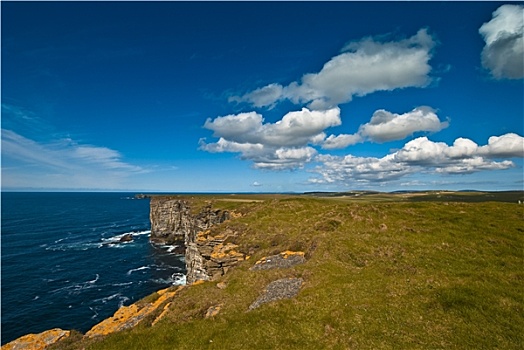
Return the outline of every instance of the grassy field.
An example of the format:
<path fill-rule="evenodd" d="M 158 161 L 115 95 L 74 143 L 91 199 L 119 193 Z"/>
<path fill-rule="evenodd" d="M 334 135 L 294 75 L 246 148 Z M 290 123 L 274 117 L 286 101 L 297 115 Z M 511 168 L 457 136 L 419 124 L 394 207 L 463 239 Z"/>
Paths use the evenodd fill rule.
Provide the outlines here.
<path fill-rule="evenodd" d="M 334 197 L 266 195 L 261 196 L 218 196 L 214 206 L 243 213 L 241 217 L 226 222 L 214 228 L 215 232 L 228 229 L 238 234 L 230 240 L 252 257 L 233 269 L 219 281 L 209 282 L 183 289 L 175 299 L 168 315 L 153 327 L 148 319 L 133 329 L 95 340 L 81 340 L 80 334 L 56 345 L 54 349 L 427 349 L 524 349 L 524 204 L 493 202 L 470 203 L 448 200 L 425 201 L 409 198 L 400 200 L 339 196 Z M 297 297 L 267 304 L 248 312 L 248 308 L 268 283 L 284 277 L 301 277 L 305 282 Z M 288 269 L 257 271 L 248 270 L 259 259 L 285 250 L 300 250 L 306 253 L 307 262 Z M 207 308 L 219 304 L 223 305 L 217 317 L 204 318 Z M 217 282 L 226 282 L 226 289 L 217 289 Z"/>

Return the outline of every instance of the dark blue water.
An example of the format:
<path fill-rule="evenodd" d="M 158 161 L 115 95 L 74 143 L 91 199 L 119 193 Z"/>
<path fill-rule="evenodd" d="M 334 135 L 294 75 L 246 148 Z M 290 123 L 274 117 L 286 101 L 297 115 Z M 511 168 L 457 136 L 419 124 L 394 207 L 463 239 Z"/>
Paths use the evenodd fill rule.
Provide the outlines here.
<path fill-rule="evenodd" d="M 112 315 L 120 306 L 129 304 L 159 289 L 185 282 L 185 267 L 183 257 L 173 253 L 173 246 L 155 246 L 149 243 L 150 226 L 149 217 L 149 199 L 134 199 L 133 193 L 16 193 L 2 192 L 1 204 L 1 326 L 2 344 L 28 333 L 36 333 L 53 328 L 74 329 L 84 332 L 100 321 Z M 126 233 L 133 233 L 133 242 L 122 243 L 118 240 Z"/>

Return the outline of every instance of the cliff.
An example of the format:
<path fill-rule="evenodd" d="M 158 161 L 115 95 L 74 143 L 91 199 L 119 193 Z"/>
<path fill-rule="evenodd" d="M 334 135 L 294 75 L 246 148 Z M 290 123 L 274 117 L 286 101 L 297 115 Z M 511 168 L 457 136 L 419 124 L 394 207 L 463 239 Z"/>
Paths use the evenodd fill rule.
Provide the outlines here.
<path fill-rule="evenodd" d="M 159 196 L 151 198 L 150 210 L 151 230 L 151 242 L 165 244 L 179 244 L 183 242 L 185 246 L 186 278 L 188 285 L 200 280 L 213 280 L 225 274 L 230 267 L 247 258 L 245 254 L 236 251 L 237 245 L 225 241 L 236 234 L 231 230 L 212 236 L 209 229 L 224 222 L 237 214 L 226 210 L 214 209 L 211 203 L 207 203 L 203 207 L 197 208 L 187 200 Z"/>

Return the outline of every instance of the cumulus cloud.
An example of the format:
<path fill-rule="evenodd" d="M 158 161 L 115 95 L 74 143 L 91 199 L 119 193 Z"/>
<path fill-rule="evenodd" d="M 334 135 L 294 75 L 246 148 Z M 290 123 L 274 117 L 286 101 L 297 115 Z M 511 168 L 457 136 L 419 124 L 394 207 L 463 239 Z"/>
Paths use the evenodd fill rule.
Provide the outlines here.
<path fill-rule="evenodd" d="M 413 87 L 423 87 L 429 84 L 431 67 L 428 62 L 431 58 L 431 50 L 435 46 L 435 42 L 425 29 L 421 29 L 412 37 L 397 41 L 384 42 L 371 38 L 365 38 L 359 41 L 351 42 L 344 47 L 342 53 L 329 60 L 318 73 L 305 74 L 299 82 L 293 82 L 287 86 L 273 83 L 248 93 L 240 97 L 232 97 L 230 101 L 247 102 L 257 107 L 272 106 L 279 101 L 287 99 L 296 104 L 308 104 L 309 108 L 318 110 L 327 109 L 352 100 L 353 96 L 362 96 L 377 91 L 388 91 L 400 88 Z"/>
<path fill-rule="evenodd" d="M 442 142 L 434 142 L 425 137 L 420 137 L 406 143 L 402 149 L 381 158 L 367 157 L 320 155 L 316 157 L 316 161 L 322 163 L 313 170 L 322 176 L 319 178 L 312 178 L 311 183 L 341 183 L 364 182 L 371 183 L 395 180 L 411 174 L 422 172 L 431 172 L 443 174 L 468 174 L 481 171 L 509 169 L 515 165 L 511 160 L 496 161 L 490 158 L 511 157 L 524 157 L 524 138 L 516 134 L 511 133 L 498 137 L 494 136 L 489 139 L 487 145 L 481 147 L 471 140 L 463 138 L 456 139 L 451 147 Z"/>
<path fill-rule="evenodd" d="M 488 69 L 495 78 L 500 79 L 506 78 L 511 79 L 520 79 L 524 77 L 524 6 L 520 5 L 508 5 L 501 5 L 493 14 L 492 19 L 481 26 L 479 32 L 483 37 L 486 43 L 481 56 L 483 66 Z"/>
<path fill-rule="evenodd" d="M 524 157 L 524 142 L 522 137 L 514 133 L 509 133 L 499 137 L 493 136 L 488 139 L 488 144 L 479 148 L 479 154 L 487 157 L 494 158 L 517 157 Z"/>
<path fill-rule="evenodd" d="M 317 143 L 322 141 L 326 135 L 322 131 L 329 127 L 341 125 L 340 110 L 336 108 L 324 111 L 311 111 L 305 108 L 300 111 L 293 111 L 288 113 L 279 121 L 275 123 L 264 123 L 262 115 L 254 112 L 218 117 L 213 120 L 208 118 L 204 125 L 204 128 L 214 131 L 213 136 L 221 137 L 229 141 L 247 144 L 262 144 L 267 146 L 284 147 L 302 146 L 308 143 Z"/>
<path fill-rule="evenodd" d="M 240 153 L 242 159 L 252 160 L 256 168 L 272 169 L 276 170 L 301 168 L 317 154 L 316 150 L 308 145 L 315 145 L 323 142 L 325 136 L 324 129 L 341 124 L 340 112 L 338 108 L 322 111 L 312 111 L 304 108 L 300 111 L 288 112 L 283 118 L 275 123 L 265 123 L 262 115 L 254 112 L 231 115 L 209 119 L 205 122 L 204 127 L 214 132 L 213 136 L 220 138 L 216 143 L 207 143 L 204 139 L 200 139 L 200 149 L 210 152 L 227 152 Z"/>
<path fill-rule="evenodd" d="M 11 187 L 20 187 L 29 186 L 34 187 L 36 183 L 43 187 L 70 188 L 79 188 L 88 187 L 92 188 L 113 187 L 121 185 L 119 181 L 130 174 L 146 172 L 140 167 L 124 162 L 120 153 L 109 148 L 90 145 L 79 144 L 71 139 L 59 139 L 44 143 L 27 138 L 11 130 L 2 129 L 2 151 L 3 171 L 3 183 Z M 31 172 L 20 172 L 19 170 L 30 166 Z"/>
<path fill-rule="evenodd" d="M 437 132 L 449 126 L 449 121 L 441 122 L 433 109 L 425 106 L 420 106 L 407 113 L 401 114 L 392 113 L 382 109 L 375 111 L 369 122 L 360 126 L 358 132 L 350 135 L 344 134 L 336 136 L 331 134 L 325 141 L 322 147 L 325 149 L 343 148 L 366 140 L 379 143 L 396 140 L 401 140 L 417 132 Z"/>
<path fill-rule="evenodd" d="M 338 135 L 331 135 L 325 139 L 324 144 L 323 142 L 322 148 L 327 149 L 339 149 L 362 142 L 364 141 L 363 137 L 358 134 L 342 134 Z"/>
<path fill-rule="evenodd" d="M 235 96 L 229 98 L 228 101 L 231 102 L 241 102 L 243 101 L 248 102 L 254 106 L 257 107 L 273 106 L 281 97 L 283 93 L 283 87 L 279 84 L 271 84 L 264 87 L 255 90 L 241 97 Z"/>

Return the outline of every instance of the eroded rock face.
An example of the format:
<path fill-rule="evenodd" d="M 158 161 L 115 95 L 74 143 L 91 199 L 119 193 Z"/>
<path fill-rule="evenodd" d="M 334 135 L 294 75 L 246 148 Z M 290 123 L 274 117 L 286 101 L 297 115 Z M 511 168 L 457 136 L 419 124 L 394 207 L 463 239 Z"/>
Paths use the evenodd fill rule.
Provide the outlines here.
<path fill-rule="evenodd" d="M 152 197 L 150 204 L 151 241 L 155 243 L 168 244 L 173 244 L 183 242 L 188 243 L 194 241 L 196 234 L 222 222 L 228 220 L 230 215 L 228 211 L 218 210 L 213 209 L 211 204 L 204 207 L 196 214 L 192 214 L 189 201 L 182 199 L 178 199 L 166 197 Z"/>
<path fill-rule="evenodd" d="M 225 243 L 228 238 L 235 235 L 233 231 L 227 230 L 212 237 L 210 230 L 198 232 L 193 241 L 189 241 L 186 246 L 186 261 L 187 273 L 186 278 L 188 285 L 198 280 L 214 280 L 225 274 L 231 267 L 244 260 L 249 259 L 249 256 L 237 251 L 238 245 L 231 243 Z"/>
<path fill-rule="evenodd" d="M 179 200 L 160 197 L 152 197 L 150 203 L 151 241 L 155 243 L 164 244 L 173 244 L 185 241 L 185 232 L 191 232 L 193 225 L 193 219 L 190 213 L 190 208 L 188 202 L 184 200 Z"/>
<path fill-rule="evenodd" d="M 197 281 L 214 279 L 225 274 L 230 267 L 235 265 L 240 261 L 246 259 L 245 255 L 235 250 L 237 246 L 231 243 L 225 243 L 226 239 L 235 233 L 230 231 L 212 237 L 208 229 L 229 219 L 232 215 L 229 211 L 213 209 L 211 204 L 206 205 L 196 213 L 192 213 L 189 201 L 181 199 L 162 197 L 152 197 L 150 213 L 151 227 L 151 242 L 165 244 L 174 244 L 183 241 L 185 245 L 186 277 L 187 284 L 192 284 Z"/>
<path fill-rule="evenodd" d="M 63 330 L 59 328 L 55 328 L 41 333 L 35 334 L 28 334 L 2 346 L 0 350 L 43 350 L 48 346 L 57 342 L 58 341 L 67 337 L 70 335 L 70 331 Z"/>

